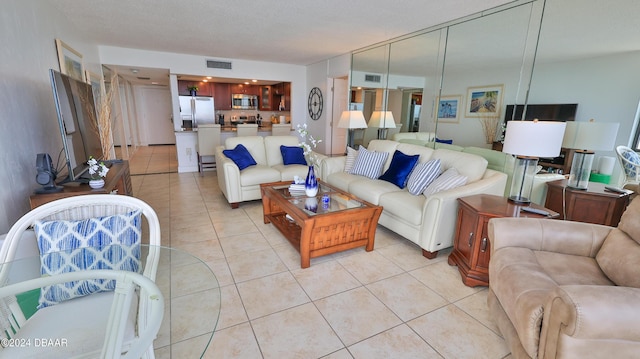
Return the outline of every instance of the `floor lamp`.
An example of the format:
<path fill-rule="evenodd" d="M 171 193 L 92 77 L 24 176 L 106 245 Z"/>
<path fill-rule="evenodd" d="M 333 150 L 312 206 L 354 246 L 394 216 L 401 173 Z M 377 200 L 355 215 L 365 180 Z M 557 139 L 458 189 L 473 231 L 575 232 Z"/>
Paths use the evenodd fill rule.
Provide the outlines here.
<path fill-rule="evenodd" d="M 352 110 L 348 111 L 343 111 L 341 115 L 340 120 L 338 124 L 338 128 L 344 128 L 348 129 L 348 146 L 354 149 L 354 133 L 356 129 L 363 129 L 367 128 L 367 124 L 364 117 L 362 111 L 356 110 Z"/>
<path fill-rule="evenodd" d="M 567 186 L 577 189 L 587 189 L 593 162 L 595 155 L 595 150 L 612 150 L 617 136 L 619 123 L 596 123 L 592 118 L 590 121 L 574 122 L 568 122 L 563 140 L 562 147 L 576 150 L 574 154 Z"/>
<path fill-rule="evenodd" d="M 391 111 L 374 111 L 371 116 L 369 123 L 371 127 L 378 127 L 378 139 L 386 139 L 387 133 L 387 128 L 396 128 L 395 121 L 393 115 Z"/>
<path fill-rule="evenodd" d="M 504 143 L 502 152 L 508 153 L 516 156 L 516 161 L 509 196 L 509 200 L 516 203 L 530 203 L 531 193 L 533 185 L 533 180 L 536 173 L 537 162 L 539 157 L 557 157 L 560 152 L 565 126 L 565 122 L 541 121 L 535 120 L 533 121 L 508 121 L 507 124 Z"/>

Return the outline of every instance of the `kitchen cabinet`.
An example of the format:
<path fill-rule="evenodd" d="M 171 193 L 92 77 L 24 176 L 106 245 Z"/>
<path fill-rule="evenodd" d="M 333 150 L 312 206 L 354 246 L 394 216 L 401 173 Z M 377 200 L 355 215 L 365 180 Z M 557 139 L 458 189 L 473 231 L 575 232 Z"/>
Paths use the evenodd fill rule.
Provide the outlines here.
<path fill-rule="evenodd" d="M 530 207 L 547 211 L 550 215 L 544 216 L 527 212 L 521 212 L 521 208 L 530 205 L 518 205 L 501 196 L 481 194 L 467 197 L 458 198 L 458 215 L 453 250 L 448 259 L 449 265 L 457 265 L 463 282 L 466 286 L 487 286 L 489 282 L 488 268 L 490 257 L 491 246 L 488 234 L 488 223 L 491 218 L 510 217 L 549 218 L 559 217 L 558 213 L 532 203 Z"/>
<path fill-rule="evenodd" d="M 178 80 L 178 89 L 179 95 L 183 95 L 188 96 L 190 95 L 190 90 L 189 92 L 188 87 L 194 86 L 198 87 L 197 96 L 206 96 L 211 97 L 214 95 L 212 86 L 213 84 L 196 81 Z"/>
<path fill-rule="evenodd" d="M 273 109 L 272 108 L 273 98 L 272 99 L 273 94 L 272 87 L 270 86 L 264 85 L 266 86 L 261 86 L 260 91 L 260 97 L 259 101 L 260 105 L 259 108 L 264 111 L 267 110 L 269 111 Z"/>
<path fill-rule="evenodd" d="M 255 85 L 235 84 L 231 84 L 231 94 L 241 94 L 254 95 L 259 96 L 260 94 L 260 87 Z"/>
<path fill-rule="evenodd" d="M 227 83 L 214 83 L 214 104 L 216 110 L 232 110 L 231 93 L 231 85 Z"/>

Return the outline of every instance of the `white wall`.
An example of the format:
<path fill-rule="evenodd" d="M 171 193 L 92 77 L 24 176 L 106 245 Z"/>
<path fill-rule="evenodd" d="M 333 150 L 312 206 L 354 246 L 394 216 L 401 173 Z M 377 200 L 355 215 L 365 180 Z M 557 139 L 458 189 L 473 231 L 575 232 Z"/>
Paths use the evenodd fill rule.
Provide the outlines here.
<path fill-rule="evenodd" d="M 178 74 L 247 79 L 259 79 L 276 81 L 291 82 L 291 112 L 292 122 L 294 126 L 299 123 L 304 123 L 306 111 L 306 66 L 276 63 L 221 58 L 213 56 L 204 56 L 152 51 L 106 46 L 100 46 L 100 58 L 103 64 L 107 64 L 168 69 L 171 74 Z M 232 62 L 232 70 L 212 69 L 205 67 L 208 59 L 213 59 Z"/>
<path fill-rule="evenodd" d="M 5 233 L 16 220 L 29 209 L 29 197 L 35 189 L 40 187 L 35 181 L 35 162 L 38 153 L 49 153 L 55 161 L 62 147 L 48 71 L 51 68 L 59 70 L 54 38 L 59 38 L 83 55 L 84 68 L 102 74 L 98 59 L 98 50 L 96 44 L 84 38 L 81 29 L 73 28 L 62 14 L 46 2 L 38 1 L 4 0 L 0 17 L 0 80 L 0 122 L 2 126 L 0 133 L 0 233 Z"/>

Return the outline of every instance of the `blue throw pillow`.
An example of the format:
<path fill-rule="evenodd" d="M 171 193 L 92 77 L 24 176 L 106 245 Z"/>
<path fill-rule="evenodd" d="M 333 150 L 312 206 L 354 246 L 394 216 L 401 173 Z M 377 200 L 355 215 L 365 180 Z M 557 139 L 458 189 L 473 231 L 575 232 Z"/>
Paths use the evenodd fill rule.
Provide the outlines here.
<path fill-rule="evenodd" d="M 438 139 L 436 136 L 435 142 L 440 143 L 449 144 L 453 144 L 453 140 L 452 139 L 446 140 Z"/>
<path fill-rule="evenodd" d="M 393 155 L 389 168 L 385 172 L 379 179 L 387 181 L 394 184 L 402 189 L 406 186 L 407 179 L 418 161 L 420 155 L 407 155 L 397 150 L 396 150 Z"/>
<path fill-rule="evenodd" d="M 284 165 L 298 164 L 303 165 L 307 165 L 304 155 L 304 151 L 302 147 L 294 146 L 288 146 L 280 145 L 280 149 L 282 156 Z"/>
<path fill-rule="evenodd" d="M 52 275 L 81 270 L 95 270 L 99 269 L 120 270 L 139 272 L 140 264 L 141 218 L 141 211 L 137 210 L 126 214 L 91 218 L 83 220 L 71 221 L 65 220 L 35 221 L 34 226 L 40 253 L 41 275 Z M 42 288 L 38 308 L 42 308 L 54 305 L 62 301 L 94 293 L 114 290 L 116 284 L 114 280 L 92 279 L 59 284 Z"/>
<path fill-rule="evenodd" d="M 238 166 L 239 170 L 242 170 L 246 168 L 257 164 L 247 149 L 242 144 L 238 144 L 234 149 L 230 150 L 223 150 L 223 154 L 229 158 Z"/>

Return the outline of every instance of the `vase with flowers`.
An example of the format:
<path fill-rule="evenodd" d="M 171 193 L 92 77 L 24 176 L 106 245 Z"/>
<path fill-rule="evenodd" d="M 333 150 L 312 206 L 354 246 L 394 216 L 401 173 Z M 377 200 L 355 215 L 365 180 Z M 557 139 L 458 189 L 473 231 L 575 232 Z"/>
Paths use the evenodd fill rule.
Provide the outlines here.
<path fill-rule="evenodd" d="M 309 168 L 307 176 L 305 180 L 305 194 L 309 197 L 315 197 L 318 191 L 318 182 L 314 168 L 317 164 L 318 159 L 315 152 L 313 150 L 323 140 L 317 140 L 308 132 L 307 125 L 303 124 L 304 125 L 297 125 L 297 131 L 302 138 L 302 142 L 298 145 L 303 148 L 303 152 Z"/>
<path fill-rule="evenodd" d="M 87 163 L 89 166 L 88 173 L 89 171 L 90 177 L 89 186 L 94 189 L 98 189 L 104 187 L 105 183 L 104 178 L 108 174 L 109 169 L 103 162 L 99 162 L 94 158 L 91 155 Z"/>

